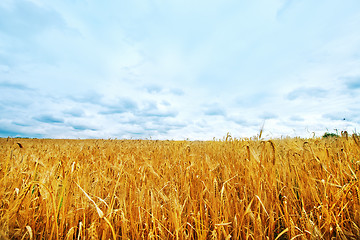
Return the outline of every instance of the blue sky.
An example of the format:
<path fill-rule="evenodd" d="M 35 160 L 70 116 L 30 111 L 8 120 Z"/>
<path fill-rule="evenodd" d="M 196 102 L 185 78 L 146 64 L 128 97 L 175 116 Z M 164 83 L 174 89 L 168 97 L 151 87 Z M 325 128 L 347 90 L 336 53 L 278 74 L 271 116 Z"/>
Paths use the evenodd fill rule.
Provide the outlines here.
<path fill-rule="evenodd" d="M 264 122 L 264 137 L 293 136 L 311 137 L 315 133 L 318 137 L 326 131 L 346 130 L 350 133 L 360 129 L 360 3 L 356 0 L 286 0 L 258 0 L 250 1 L 228 0 L 217 1 L 163 0 L 104 1 L 86 0 L 81 1 L 57 0 L 1 0 L 0 5 L 0 137 L 99 138 L 205 139 L 222 138 L 229 131 L 233 137 L 249 137 L 257 135 Z"/>

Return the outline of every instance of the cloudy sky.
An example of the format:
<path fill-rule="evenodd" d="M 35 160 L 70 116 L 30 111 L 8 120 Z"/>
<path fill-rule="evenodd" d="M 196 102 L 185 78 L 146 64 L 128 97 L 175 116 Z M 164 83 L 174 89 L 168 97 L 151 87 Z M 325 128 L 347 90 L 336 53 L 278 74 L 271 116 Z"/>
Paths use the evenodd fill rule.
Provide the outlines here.
<path fill-rule="evenodd" d="M 299 136 L 303 137 L 320 136 L 326 131 L 345 130 L 352 133 L 360 128 L 360 0 L 257 0 L 251 1 L 229 0 L 133 0 L 129 1 L 61 0 L 0 0 L 0 137 L 74 138 L 195 139 L 203 140 L 224 137 L 228 131 L 235 137 L 251 137 L 257 135 L 264 123 L 264 136 L 270 138 L 285 136 Z"/>

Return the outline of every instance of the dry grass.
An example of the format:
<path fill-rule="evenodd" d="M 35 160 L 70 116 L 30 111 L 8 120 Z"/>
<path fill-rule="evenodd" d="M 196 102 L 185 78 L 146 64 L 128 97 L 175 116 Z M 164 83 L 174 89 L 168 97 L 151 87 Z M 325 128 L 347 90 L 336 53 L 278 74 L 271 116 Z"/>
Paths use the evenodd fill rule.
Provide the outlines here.
<path fill-rule="evenodd" d="M 326 139 L 303 139 L 297 138 L 266 141 L 243 139 L 234 139 L 228 136 L 222 141 L 197 142 L 183 141 L 106 140 L 60 140 L 0 139 L 0 239 L 220 239 L 360 239 L 360 205 L 359 198 L 360 140 L 356 135 Z"/>

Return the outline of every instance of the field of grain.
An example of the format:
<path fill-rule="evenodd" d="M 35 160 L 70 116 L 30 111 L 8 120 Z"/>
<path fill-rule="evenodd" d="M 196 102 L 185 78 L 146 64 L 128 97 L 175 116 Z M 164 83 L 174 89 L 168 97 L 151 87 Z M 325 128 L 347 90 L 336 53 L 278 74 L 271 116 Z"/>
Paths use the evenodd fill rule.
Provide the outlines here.
<path fill-rule="evenodd" d="M 228 136 L 222 140 L 206 141 L 103 140 L 0 139 L 0 239 L 333 239 L 360 239 L 360 187 L 359 183 L 360 157 L 360 139 L 357 135 L 349 136 L 305 139 L 297 138 L 276 139 L 267 141 L 252 139 L 234 139 Z"/>

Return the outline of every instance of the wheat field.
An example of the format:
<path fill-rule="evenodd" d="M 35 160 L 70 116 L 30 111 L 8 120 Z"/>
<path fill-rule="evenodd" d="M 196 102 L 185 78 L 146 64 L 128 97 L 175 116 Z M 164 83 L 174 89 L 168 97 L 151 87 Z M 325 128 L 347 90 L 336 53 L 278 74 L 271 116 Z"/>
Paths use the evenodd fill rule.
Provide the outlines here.
<path fill-rule="evenodd" d="M 288 138 L 268 140 L 231 138 L 230 134 L 222 140 L 204 141 L 109 140 L 22 139 L 0 138 L 0 239 L 286 239 L 360 239 L 360 192 L 359 188 L 360 152 L 360 137 L 355 134 L 351 136 L 306 139 L 298 138 Z"/>

